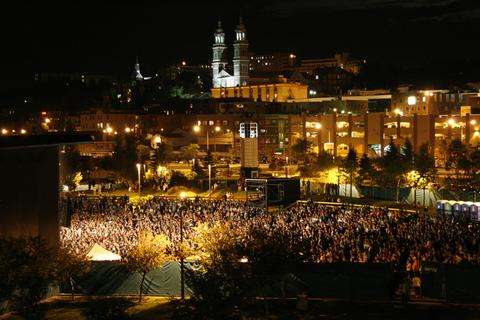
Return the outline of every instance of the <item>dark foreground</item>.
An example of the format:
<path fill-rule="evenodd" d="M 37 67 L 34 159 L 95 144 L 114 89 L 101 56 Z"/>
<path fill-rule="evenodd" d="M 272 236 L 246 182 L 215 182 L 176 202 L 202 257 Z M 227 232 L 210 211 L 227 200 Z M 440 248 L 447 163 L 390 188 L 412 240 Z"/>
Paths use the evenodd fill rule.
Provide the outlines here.
<path fill-rule="evenodd" d="M 285 301 L 276 299 L 268 302 L 269 316 L 265 315 L 265 303 L 261 300 L 253 301 L 248 309 L 233 315 L 230 319 L 301 319 L 305 320 L 314 319 L 399 319 L 418 320 L 441 319 L 480 319 L 480 305 L 462 304 L 454 304 L 437 301 L 412 301 L 404 306 L 400 301 L 382 302 L 360 302 L 329 300 L 308 300 L 308 310 L 304 311 L 296 310 L 297 301 L 293 299 Z M 69 296 L 58 296 L 49 299 L 44 303 L 46 319 L 60 319 L 64 320 L 77 319 L 142 319 L 146 320 L 153 319 L 194 319 L 194 310 L 189 309 L 188 316 L 182 313 L 176 314 L 175 310 L 179 304 L 179 300 L 172 298 L 147 297 L 140 304 L 137 297 L 121 297 L 107 298 L 77 297 L 75 302 L 69 301 Z M 15 315 L 0 315 L 0 319 L 24 319 Z"/>

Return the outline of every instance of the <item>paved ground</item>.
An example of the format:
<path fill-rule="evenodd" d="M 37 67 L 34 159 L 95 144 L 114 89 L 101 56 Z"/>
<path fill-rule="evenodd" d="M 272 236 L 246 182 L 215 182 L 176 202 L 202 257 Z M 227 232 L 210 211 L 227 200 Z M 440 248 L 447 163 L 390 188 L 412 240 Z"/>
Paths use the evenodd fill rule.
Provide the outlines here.
<path fill-rule="evenodd" d="M 309 300 L 307 311 L 300 311 L 296 310 L 297 301 L 295 299 L 285 300 L 278 299 L 270 300 L 268 304 L 270 312 L 269 316 L 265 316 L 265 304 L 260 298 L 251 307 L 245 319 L 311 320 L 316 319 L 368 319 L 375 320 L 379 319 L 438 320 L 467 320 L 480 319 L 480 305 L 470 304 L 456 304 L 433 300 L 415 301 L 403 306 L 400 301 L 385 301 L 357 302 L 326 299 Z M 57 296 L 47 300 L 47 308 L 46 319 L 56 320 L 85 319 L 85 310 L 101 305 L 110 298 L 79 297 L 75 302 L 69 302 L 69 296 Z M 128 313 L 133 319 L 150 320 L 163 319 L 167 320 L 171 318 L 173 307 L 169 298 L 155 297 L 146 297 L 143 303 L 137 304 L 137 297 L 125 297 L 131 304 L 128 308 Z M 2 315 L 0 320 L 22 319 L 21 317 L 10 315 Z"/>

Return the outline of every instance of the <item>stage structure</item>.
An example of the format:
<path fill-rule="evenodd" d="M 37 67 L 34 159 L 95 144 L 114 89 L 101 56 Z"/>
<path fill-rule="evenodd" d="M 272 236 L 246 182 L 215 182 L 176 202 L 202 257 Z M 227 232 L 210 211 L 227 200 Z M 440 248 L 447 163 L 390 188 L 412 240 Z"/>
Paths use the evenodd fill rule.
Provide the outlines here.
<path fill-rule="evenodd" d="M 247 206 L 262 208 L 265 208 L 275 206 L 281 206 L 285 207 L 295 202 L 300 199 L 300 180 L 297 178 L 269 178 L 267 179 L 246 179 L 246 188 Z"/>
<path fill-rule="evenodd" d="M 241 173 L 244 178 L 258 178 L 258 127 L 257 123 L 250 122 L 248 123 L 240 123 L 240 143 L 241 165 Z"/>
<path fill-rule="evenodd" d="M 26 238 L 39 236 L 43 238 L 50 247 L 57 247 L 59 240 L 59 224 L 60 219 L 59 210 L 59 147 L 66 145 L 93 143 L 91 136 L 80 134 L 74 135 L 57 134 L 53 135 L 32 135 L 4 136 L 0 137 L 0 168 L 2 172 L 2 182 L 0 186 L 0 237 Z"/>

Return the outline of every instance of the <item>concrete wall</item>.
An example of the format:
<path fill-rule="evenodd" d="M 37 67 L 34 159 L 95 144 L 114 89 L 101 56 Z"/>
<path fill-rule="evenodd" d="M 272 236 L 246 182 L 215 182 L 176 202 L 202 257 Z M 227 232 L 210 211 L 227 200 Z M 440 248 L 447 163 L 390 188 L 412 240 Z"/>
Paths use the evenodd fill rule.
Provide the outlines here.
<path fill-rule="evenodd" d="M 41 236 L 47 241 L 49 245 L 56 246 L 59 239 L 59 212 L 58 208 L 59 196 L 59 160 L 57 147 L 40 147 L 12 150 L 0 150 L 0 170 L 2 179 L 0 185 L 0 236 L 24 237 Z"/>

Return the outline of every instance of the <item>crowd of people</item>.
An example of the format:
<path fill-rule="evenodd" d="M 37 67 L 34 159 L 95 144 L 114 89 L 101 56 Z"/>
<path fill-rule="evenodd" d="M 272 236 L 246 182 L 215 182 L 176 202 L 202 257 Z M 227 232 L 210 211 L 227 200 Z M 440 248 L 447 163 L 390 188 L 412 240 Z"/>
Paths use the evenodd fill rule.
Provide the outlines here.
<path fill-rule="evenodd" d="M 480 226 L 465 219 L 451 216 L 407 213 L 379 208 L 340 206 L 331 206 L 310 202 L 298 203 L 277 212 L 267 212 L 263 209 L 247 207 L 244 202 L 227 200 L 180 199 L 155 198 L 136 204 L 129 203 L 128 199 L 106 198 L 99 200 L 87 200 L 80 198 L 73 201 L 72 207 L 71 225 L 61 228 L 61 240 L 63 245 L 78 253 L 86 252 L 93 244 L 97 243 L 105 248 L 122 256 L 137 240 L 140 230 L 151 230 L 154 234 L 165 234 L 175 246 L 180 240 L 181 231 L 186 242 L 191 242 L 195 235 L 194 227 L 201 223 L 213 224 L 218 221 L 227 222 L 238 232 L 247 234 L 249 229 L 260 226 L 272 234 L 280 233 L 288 235 L 293 242 L 301 242 L 302 254 L 307 262 L 344 262 L 377 263 L 386 262 L 405 267 L 407 271 L 416 272 L 427 262 L 449 263 L 465 263 L 480 264 Z"/>

